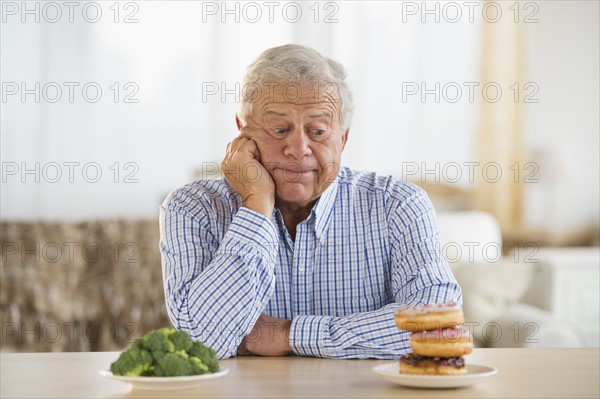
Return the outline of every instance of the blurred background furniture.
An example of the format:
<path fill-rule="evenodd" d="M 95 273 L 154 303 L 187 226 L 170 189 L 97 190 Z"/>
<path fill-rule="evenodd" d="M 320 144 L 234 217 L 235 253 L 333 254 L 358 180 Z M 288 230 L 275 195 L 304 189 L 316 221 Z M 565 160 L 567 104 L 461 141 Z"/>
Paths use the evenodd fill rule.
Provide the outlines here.
<path fill-rule="evenodd" d="M 548 311 L 560 318 L 578 326 L 583 333 L 586 346 L 598 347 L 600 343 L 600 312 L 598 308 L 600 303 L 600 247 L 586 247 L 574 248 L 541 248 L 535 255 L 540 262 L 536 265 L 530 289 L 526 293 L 525 301 Z"/>
<path fill-rule="evenodd" d="M 479 346 L 496 347 L 571 347 L 598 346 L 599 283 L 598 272 L 598 248 L 574 249 L 576 250 L 540 248 L 534 245 L 513 249 L 505 254 L 502 248 L 502 238 L 497 221 L 489 213 L 474 211 L 439 213 L 440 240 L 443 252 L 463 290 L 465 316 Z"/>
<path fill-rule="evenodd" d="M 0 304 L 2 328 L 1 347 L 2 351 L 74 351 L 119 350 L 149 330 L 170 325 L 166 312 L 160 262 L 158 219 L 123 220 L 111 219 L 75 223 L 57 222 L 1 222 L 2 250 Z"/>

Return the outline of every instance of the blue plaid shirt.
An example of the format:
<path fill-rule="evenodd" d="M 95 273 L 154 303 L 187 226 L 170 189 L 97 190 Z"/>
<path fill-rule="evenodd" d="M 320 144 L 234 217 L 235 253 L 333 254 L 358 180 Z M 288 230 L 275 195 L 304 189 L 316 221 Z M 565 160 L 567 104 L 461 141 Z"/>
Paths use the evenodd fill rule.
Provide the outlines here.
<path fill-rule="evenodd" d="M 290 345 L 295 354 L 332 358 L 397 358 L 410 348 L 407 334 L 396 327 L 392 312 L 401 304 L 422 304 L 461 300 L 461 291 L 441 253 L 434 209 L 425 192 L 412 184 L 391 178 L 342 168 L 337 179 L 320 197 L 307 219 L 298 225 L 295 240 L 288 234 L 280 211 L 276 208 L 271 219 L 242 206 L 240 196 L 223 180 L 195 181 L 171 193 L 161 206 L 160 221 L 163 274 L 167 310 L 173 324 L 215 349 L 220 359 L 234 356 L 243 337 L 249 333 L 260 314 L 291 320 Z"/>

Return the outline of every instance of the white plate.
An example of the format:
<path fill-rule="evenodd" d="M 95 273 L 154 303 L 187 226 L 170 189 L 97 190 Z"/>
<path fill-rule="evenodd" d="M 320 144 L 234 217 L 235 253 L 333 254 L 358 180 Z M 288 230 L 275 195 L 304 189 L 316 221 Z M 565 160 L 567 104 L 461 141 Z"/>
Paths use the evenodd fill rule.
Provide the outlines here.
<path fill-rule="evenodd" d="M 230 371 L 224 367 L 220 367 L 220 371 L 215 373 L 191 376 L 169 377 L 138 377 L 118 376 L 114 375 L 108 370 L 100 370 L 100 375 L 107 378 L 128 383 L 131 384 L 134 389 L 147 390 L 177 390 L 192 389 L 201 385 L 204 380 L 216 378 L 226 375 Z"/>
<path fill-rule="evenodd" d="M 395 362 L 378 365 L 373 367 L 373 371 L 385 380 L 396 384 L 413 387 L 426 388 L 454 388 L 468 386 L 479 382 L 484 379 L 492 376 L 496 374 L 497 370 L 491 367 L 473 364 L 467 364 L 467 374 L 454 376 L 439 376 L 406 374 L 399 373 L 399 362 Z"/>

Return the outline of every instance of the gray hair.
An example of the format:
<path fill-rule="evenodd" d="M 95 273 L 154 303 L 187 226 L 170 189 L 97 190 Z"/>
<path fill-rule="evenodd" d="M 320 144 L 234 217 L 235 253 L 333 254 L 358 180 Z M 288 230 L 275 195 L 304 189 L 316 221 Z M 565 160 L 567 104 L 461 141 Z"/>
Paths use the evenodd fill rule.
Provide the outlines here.
<path fill-rule="evenodd" d="M 244 77 L 240 108 L 240 117 L 244 118 L 252 113 L 252 105 L 258 87 L 265 83 L 283 82 L 299 84 L 323 81 L 326 87 L 332 87 L 334 90 L 326 90 L 331 93 L 336 92 L 341 102 L 339 119 L 340 124 L 343 130 L 350 127 L 354 108 L 351 90 L 345 81 L 346 75 L 344 67 L 334 60 L 323 56 L 317 51 L 309 47 L 293 44 L 289 44 L 271 48 L 265 51 L 248 67 Z"/>

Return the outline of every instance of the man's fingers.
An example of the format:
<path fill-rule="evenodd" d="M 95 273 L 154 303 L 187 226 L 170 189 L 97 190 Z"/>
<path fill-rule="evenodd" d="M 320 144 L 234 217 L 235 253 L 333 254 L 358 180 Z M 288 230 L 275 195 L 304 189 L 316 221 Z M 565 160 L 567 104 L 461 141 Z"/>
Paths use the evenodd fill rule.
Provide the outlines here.
<path fill-rule="evenodd" d="M 257 145 L 255 141 L 244 137 L 238 137 L 232 141 L 231 155 L 235 157 L 239 155 L 244 156 L 244 155 L 249 156 L 253 159 L 260 160 L 260 153 Z"/>
<path fill-rule="evenodd" d="M 237 355 L 241 356 L 245 356 L 253 354 L 247 349 L 246 341 L 247 341 L 246 337 L 245 336 L 238 347 L 237 351 Z"/>
<path fill-rule="evenodd" d="M 229 142 L 226 147 L 226 154 L 230 154 L 231 153 L 232 143 L 233 142 Z"/>
<path fill-rule="evenodd" d="M 241 197 L 245 206 L 268 217 L 272 217 L 272 212 L 274 205 L 274 195 L 275 187 L 274 182 L 265 168 L 261 163 L 261 159 L 259 147 L 256 141 L 260 137 L 256 135 L 247 135 L 248 129 L 240 130 L 240 135 L 232 140 L 228 145 L 226 151 L 222 164 L 222 169 L 224 172 L 224 178 Z M 256 170 L 255 174 L 248 175 L 246 172 L 249 167 L 252 171 Z"/>
<path fill-rule="evenodd" d="M 260 162 L 261 158 L 260 156 L 260 152 L 256 143 L 254 140 L 248 140 L 248 142 L 244 144 L 244 147 L 246 147 L 248 151 L 252 153 L 252 155 L 256 160 Z"/>
<path fill-rule="evenodd" d="M 239 151 L 240 147 L 246 142 L 248 141 L 248 139 L 240 136 L 238 136 L 229 143 L 227 147 L 227 153 L 231 155 L 232 155 Z"/>

